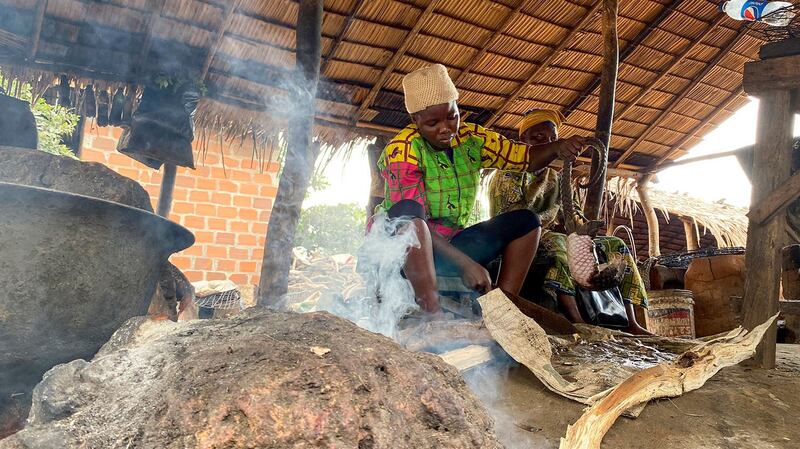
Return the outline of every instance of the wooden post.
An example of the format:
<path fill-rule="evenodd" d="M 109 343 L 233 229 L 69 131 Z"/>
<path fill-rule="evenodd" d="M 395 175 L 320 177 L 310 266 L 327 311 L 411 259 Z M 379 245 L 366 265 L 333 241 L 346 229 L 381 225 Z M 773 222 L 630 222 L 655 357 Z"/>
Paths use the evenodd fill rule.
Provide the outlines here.
<path fill-rule="evenodd" d="M 175 184 L 177 167 L 173 164 L 164 163 L 164 173 L 161 184 L 159 198 L 157 208 L 157 214 L 165 218 L 168 218 L 170 213 L 173 199 L 173 193 Z"/>
<path fill-rule="evenodd" d="M 602 32 L 604 44 L 604 56 L 599 97 L 599 106 L 595 132 L 595 136 L 610 148 L 615 101 L 615 94 L 619 61 L 619 47 L 617 31 L 618 6 L 619 0 L 603 0 L 602 27 Z M 600 182 L 588 189 L 586 200 L 586 205 L 584 212 L 589 219 L 599 220 L 604 196 L 605 182 Z M 597 154 L 593 154 L 591 168 L 593 174 L 608 167 L 607 151 L 605 158 L 601 158 Z"/>
<path fill-rule="evenodd" d="M 786 215 L 785 210 L 761 224 L 750 218 L 749 223 L 746 256 L 746 276 L 743 306 L 744 326 L 751 330 L 778 311 L 782 265 L 781 249 L 786 227 Z M 759 204 L 790 177 L 792 144 L 793 115 L 791 109 L 791 94 L 789 90 L 766 90 L 759 93 L 760 101 L 752 171 L 752 204 Z M 755 361 L 764 368 L 771 369 L 775 367 L 776 327 L 772 324 L 756 354 Z"/>
<path fill-rule="evenodd" d="M 388 143 L 388 139 L 382 137 L 378 137 L 375 143 L 367 146 L 369 169 L 371 177 L 371 186 L 367 206 L 367 221 L 373 214 L 376 206 L 383 201 L 385 193 L 385 182 L 378 170 L 377 163 L 385 147 Z"/>
<path fill-rule="evenodd" d="M 650 200 L 648 193 L 648 185 L 653 175 L 644 175 L 637 183 L 636 188 L 647 223 L 648 227 L 648 251 L 650 257 L 656 257 L 661 255 L 660 250 L 660 235 L 658 218 L 655 210 Z"/>
<path fill-rule="evenodd" d="M 700 248 L 699 239 L 699 230 L 696 221 L 692 217 L 687 217 L 682 219 L 683 224 L 686 238 L 687 246 L 687 251 L 692 251 L 696 250 Z"/>
<path fill-rule="evenodd" d="M 800 244 L 793 244 L 783 248 L 782 253 L 782 285 L 784 298 L 788 300 L 800 300 Z"/>
<path fill-rule="evenodd" d="M 296 40 L 297 53 L 296 57 L 297 87 L 289 95 L 294 95 L 295 107 L 289 121 L 287 133 L 287 152 L 277 194 L 268 227 L 268 236 L 262 265 L 258 296 L 259 305 L 274 305 L 288 290 L 288 275 L 292 259 L 292 249 L 297 226 L 299 221 L 302 203 L 309 185 L 316 159 L 319 153 L 319 146 L 312 142 L 315 112 L 315 101 L 321 58 L 321 33 L 323 10 L 323 0 L 300 0 L 297 21 Z"/>

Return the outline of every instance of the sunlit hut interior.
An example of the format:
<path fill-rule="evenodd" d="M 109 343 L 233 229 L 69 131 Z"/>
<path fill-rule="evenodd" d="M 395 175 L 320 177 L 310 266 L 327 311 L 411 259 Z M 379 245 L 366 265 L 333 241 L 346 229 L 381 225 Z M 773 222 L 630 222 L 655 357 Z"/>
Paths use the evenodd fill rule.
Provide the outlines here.
<path fill-rule="evenodd" d="M 292 176 L 293 151 L 315 155 L 319 145 L 335 151 L 361 140 L 375 139 L 378 147 L 410 122 L 403 104 L 401 80 L 406 73 L 435 62 L 446 65 L 461 94 L 462 118 L 516 137 L 515 126 L 528 108 L 557 108 L 568 118 L 562 134 L 594 135 L 597 122 L 612 122 L 608 159 L 610 183 L 599 193 L 608 197 L 601 215 L 613 224 L 631 226 L 640 259 L 661 254 L 661 249 L 683 252 L 704 247 L 745 246 L 745 212 L 722 205 L 706 205 L 646 189 L 652 175 L 681 156 L 748 100 L 742 86 L 745 63 L 757 60 L 761 39 L 717 10 L 717 1 L 647 0 L 628 1 L 430 0 L 325 0 L 321 27 L 319 79 L 313 113 L 313 144 L 303 147 L 291 127 L 306 112 L 297 98 L 305 85 L 298 80 L 307 66 L 296 69 L 299 28 L 315 29 L 298 10 L 315 2 L 278 0 L 0 0 L 0 66 L 9 88 L 15 79 L 32 84 L 35 94 L 56 102 L 66 92 L 80 113 L 91 84 L 94 94 L 123 92 L 127 102 L 136 103 L 144 85 L 160 74 L 182 74 L 202 82 L 203 94 L 193 122 L 200 132 L 216 133 L 231 141 L 253 141 L 253 159 L 271 160 L 288 151 L 283 181 Z M 279 270 L 262 277 L 261 287 L 285 288 L 286 275 Z M 279 189 L 275 210 L 299 208 L 301 197 L 282 196 Z M 604 42 L 616 20 L 618 66 Z M 603 67 L 610 78 L 616 70 L 616 90 L 601 86 Z M 270 223 L 270 241 L 281 240 L 286 230 Z M 269 258 L 290 257 L 272 254 L 267 249 L 264 266 L 288 269 L 288 264 L 269 263 Z M 755 292 L 743 296 L 754 305 Z M 781 270 L 779 265 L 767 265 L 774 274 Z M 304 41 L 312 56 L 315 46 Z M 664 230 L 675 226 L 685 233 Z"/>

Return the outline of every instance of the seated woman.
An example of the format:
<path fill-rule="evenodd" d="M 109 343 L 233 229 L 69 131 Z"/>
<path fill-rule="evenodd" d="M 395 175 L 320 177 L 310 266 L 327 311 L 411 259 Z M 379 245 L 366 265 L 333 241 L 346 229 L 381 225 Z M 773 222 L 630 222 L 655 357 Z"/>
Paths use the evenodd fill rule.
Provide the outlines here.
<path fill-rule="evenodd" d="M 519 292 L 537 249 L 540 231 L 539 218 L 531 211 L 523 209 L 499 215 L 490 220 L 464 229 L 474 207 L 481 169 L 492 168 L 513 171 L 537 171 L 545 167 L 557 157 L 574 160 L 584 147 L 584 138 L 578 137 L 550 142 L 533 149 L 528 145 L 510 140 L 495 132 L 470 123 L 461 123 L 457 103 L 458 93 L 444 66 L 436 64 L 405 75 L 403 82 L 406 107 L 413 122 L 394 137 L 384 150 L 377 166 L 386 181 L 385 201 L 375 209 L 386 212 L 389 218 L 409 217 L 420 243 L 420 247 L 410 249 L 404 268 L 404 274 L 412 284 L 417 301 L 423 310 L 434 313 L 440 310 L 435 274 L 461 277 L 467 286 L 479 292 L 487 292 L 493 285 L 485 266 L 501 254 L 504 259 L 496 286 L 515 294 Z"/>
<path fill-rule="evenodd" d="M 553 260 L 545 275 L 544 288 L 561 306 L 570 320 L 577 323 L 584 322 L 577 306 L 575 286 L 569 272 L 566 250 L 566 235 L 554 231 L 559 228 L 560 200 L 560 175 L 552 168 L 545 168 L 532 174 L 497 172 L 489 182 L 490 216 L 501 216 L 516 210 L 526 209 L 538 213 L 544 231 L 541 237 L 541 248 L 537 260 Z M 626 272 L 620 289 L 625 305 L 629 323 L 627 332 L 635 334 L 649 333 L 637 323 L 633 306 L 647 307 L 646 292 L 635 262 L 624 242 L 620 238 L 603 236 L 595 239 L 609 257 L 615 253 L 621 255 L 626 265 Z M 563 118 L 559 111 L 552 110 L 532 110 L 526 114 L 519 126 L 519 139 L 534 146 L 534 152 L 540 145 L 556 141 Z M 576 204 L 577 220 L 585 220 Z"/>

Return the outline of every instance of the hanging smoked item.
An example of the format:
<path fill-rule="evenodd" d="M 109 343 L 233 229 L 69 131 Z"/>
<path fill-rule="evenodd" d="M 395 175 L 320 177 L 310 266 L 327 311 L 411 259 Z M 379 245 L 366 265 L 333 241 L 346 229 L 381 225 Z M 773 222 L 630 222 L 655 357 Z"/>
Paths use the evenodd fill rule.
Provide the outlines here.
<path fill-rule="evenodd" d="M 123 113 L 125 98 L 122 87 L 117 89 L 112 98 L 111 103 L 110 113 L 109 120 L 109 124 L 113 126 L 119 126 L 123 124 Z"/>
<path fill-rule="evenodd" d="M 72 108 L 71 91 L 68 78 L 66 75 L 62 75 L 59 77 L 58 98 L 58 105 L 68 109 Z"/>
<path fill-rule="evenodd" d="M 103 88 L 97 96 L 97 122 L 98 126 L 103 127 L 108 126 L 109 122 L 109 118 L 110 100 L 107 90 Z"/>
<path fill-rule="evenodd" d="M 94 89 L 92 84 L 88 84 L 85 89 L 84 96 L 83 108 L 82 113 L 85 117 L 92 118 L 96 116 L 96 107 L 97 109 L 95 94 Z"/>
<path fill-rule="evenodd" d="M 149 85 L 145 87 L 139 105 L 132 118 L 130 129 L 125 131 L 118 144 L 118 151 L 131 157 L 155 169 L 159 169 L 162 163 L 166 163 L 185 167 L 194 168 L 192 145 L 193 137 L 193 117 L 200 95 L 199 91 L 193 83 L 184 83 L 179 85 L 171 85 L 165 86 Z"/>
<path fill-rule="evenodd" d="M 30 103 L 4 94 L 0 94 L 0 111 L 4 111 L 0 116 L 0 146 L 36 149 L 38 144 L 38 135 L 35 120 L 30 107 Z"/>
<path fill-rule="evenodd" d="M 125 99 L 123 107 L 122 120 L 123 125 L 130 126 L 131 123 L 134 105 L 136 98 L 136 88 L 133 86 L 128 86 L 125 90 Z"/>

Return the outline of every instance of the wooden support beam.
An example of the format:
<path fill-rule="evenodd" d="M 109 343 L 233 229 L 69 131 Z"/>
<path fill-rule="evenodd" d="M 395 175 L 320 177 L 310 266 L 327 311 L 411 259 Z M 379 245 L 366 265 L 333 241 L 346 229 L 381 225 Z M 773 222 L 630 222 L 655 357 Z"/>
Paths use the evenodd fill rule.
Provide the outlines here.
<path fill-rule="evenodd" d="M 389 138 L 377 138 L 375 143 L 367 146 L 367 149 L 370 178 L 371 179 L 369 196 L 367 206 L 367 220 L 369 221 L 379 203 L 383 201 L 385 194 L 385 181 L 378 169 L 378 163 L 384 149 L 388 143 Z"/>
<path fill-rule="evenodd" d="M 156 26 L 165 8 L 167 0 L 160 0 L 160 2 L 150 13 L 145 25 L 145 35 L 138 59 L 139 63 L 139 67 L 138 72 L 141 73 L 145 70 L 147 61 L 149 55 Z"/>
<path fill-rule="evenodd" d="M 48 0 L 39 0 L 37 4 L 34 17 L 33 28 L 31 36 L 30 48 L 28 54 L 28 60 L 34 60 L 38 51 L 41 36 L 41 32 L 48 3 Z"/>
<path fill-rule="evenodd" d="M 506 30 L 519 16 L 523 7 L 527 4 L 529 0 L 518 0 L 517 6 L 508 13 L 501 24 L 491 36 L 484 43 L 479 50 L 470 60 L 466 67 L 463 68 L 458 76 L 453 83 L 458 86 L 472 71 L 475 67 L 483 58 L 490 48 L 496 43 Z"/>
<path fill-rule="evenodd" d="M 615 117 L 615 121 L 623 119 L 637 104 L 657 86 L 676 68 L 685 61 L 686 57 L 698 48 L 703 42 L 707 36 L 711 34 L 719 25 L 727 19 L 726 15 L 720 14 L 718 18 L 699 36 L 690 43 L 682 52 L 678 54 L 668 66 L 658 75 L 656 79 L 648 83 L 646 87 L 642 88 L 636 96 L 619 109 Z"/>
<path fill-rule="evenodd" d="M 320 72 L 323 76 L 329 64 L 350 29 L 363 5 L 366 0 L 357 0 L 350 13 L 345 20 L 342 30 L 332 44 L 328 53 L 324 58 L 321 64 Z"/>
<path fill-rule="evenodd" d="M 657 167 L 657 171 L 659 171 L 678 166 L 681 166 L 699 162 L 717 159 L 734 156 L 736 156 L 744 149 L 740 148 L 735 150 L 709 154 L 701 156 L 679 160 L 666 163 Z"/>
<path fill-rule="evenodd" d="M 658 218 L 648 194 L 649 183 L 654 175 L 644 175 L 637 183 L 636 189 L 648 226 L 648 249 L 649 257 L 656 257 L 661 255 L 660 250 L 660 235 Z"/>
<path fill-rule="evenodd" d="M 624 62 L 641 44 L 651 33 L 655 30 L 676 10 L 680 7 L 684 0 L 672 0 L 671 4 L 666 5 L 656 17 L 628 43 L 619 55 L 619 59 L 620 63 Z M 601 86 L 601 78 L 594 78 L 586 85 L 566 107 L 562 110 L 562 114 L 567 118 L 588 98 L 595 89 Z"/>
<path fill-rule="evenodd" d="M 617 26 L 619 0 L 603 0 L 602 26 L 603 46 L 603 64 L 601 73 L 599 103 L 595 131 L 595 137 L 603 143 L 606 148 L 610 148 L 619 62 L 619 50 Z M 601 181 L 590 187 L 586 193 L 584 212 L 587 218 L 591 220 L 599 220 L 605 195 L 605 175 Z M 608 162 L 608 151 L 601 153 L 592 153 L 591 174 L 606 173 Z M 683 0 L 677 0 L 672 4 L 679 3 Z"/>
<path fill-rule="evenodd" d="M 310 183 L 315 163 L 319 153 L 319 144 L 313 141 L 313 129 L 315 113 L 315 101 L 321 58 L 321 45 L 323 10 L 323 0 L 299 0 L 296 35 L 297 46 L 296 65 L 298 75 L 294 113 L 288 125 L 286 156 L 271 217 L 268 224 L 266 246 L 264 254 L 258 291 L 258 303 L 263 306 L 274 305 L 288 290 L 288 275 L 290 270 L 294 240 L 303 201 Z"/>
<path fill-rule="evenodd" d="M 747 215 L 750 220 L 759 224 L 763 224 L 780 212 L 783 212 L 787 206 L 800 196 L 800 170 L 785 182 L 780 184 L 780 186 L 770 193 L 762 200 L 758 202 L 754 202 Z"/>
<path fill-rule="evenodd" d="M 745 64 L 743 82 L 744 90 L 750 93 L 763 91 L 780 89 L 793 90 L 800 84 L 800 55 L 790 56 L 750 62 Z"/>
<path fill-rule="evenodd" d="M 744 25 L 739 28 L 735 37 L 724 47 L 718 51 L 717 55 L 707 63 L 705 67 L 700 73 L 693 77 L 693 81 L 678 93 L 674 97 L 656 118 L 653 122 L 628 148 L 612 165 L 616 167 L 623 163 L 635 150 L 637 146 L 647 138 L 658 126 L 693 89 L 699 85 L 702 81 L 714 68 L 723 58 L 729 55 L 730 51 L 744 36 L 749 35 L 744 31 Z"/>
<path fill-rule="evenodd" d="M 175 184 L 177 168 L 175 164 L 170 164 L 166 163 L 163 165 L 164 169 L 164 174 L 162 179 L 157 207 L 157 214 L 162 217 L 169 218 L 170 213 L 173 200 L 173 193 Z"/>
<path fill-rule="evenodd" d="M 792 164 L 792 144 L 793 114 L 791 110 L 791 93 L 787 90 L 768 90 L 760 94 L 759 113 L 754 151 L 751 204 L 758 204 L 766 199 L 768 195 L 783 184 L 790 176 Z M 778 311 L 782 265 L 781 244 L 784 240 L 786 224 L 786 214 L 778 214 L 772 219 L 760 224 L 751 219 L 749 223 L 745 262 L 747 275 L 743 303 L 744 326 L 751 330 Z M 775 367 L 776 329 L 773 325 L 767 333 L 755 359 L 762 367 L 770 369 Z"/>
<path fill-rule="evenodd" d="M 697 133 L 710 123 L 717 119 L 718 116 L 725 112 L 730 105 L 741 97 L 744 91 L 740 88 L 733 92 L 716 108 L 688 132 L 680 141 L 675 144 L 669 152 L 655 163 L 652 170 L 660 170 L 669 166 L 681 165 L 689 163 L 690 159 L 668 163 L 666 162 L 683 149 L 681 148 L 694 138 Z M 725 157 L 723 153 L 718 153 L 718 157 Z M 694 162 L 700 158 L 694 158 Z"/>
<path fill-rule="evenodd" d="M 216 32 L 209 50 L 209 52 L 204 62 L 200 77 L 201 80 L 205 80 L 207 76 L 212 63 L 223 41 L 225 34 L 231 23 L 235 12 L 243 0 L 229 0 L 222 13 L 220 25 Z"/>
<path fill-rule="evenodd" d="M 378 80 L 367 95 L 353 118 L 353 122 L 358 121 L 366 112 L 375 100 L 378 94 L 385 84 L 408 49 L 420 32 L 423 27 L 433 14 L 436 7 L 440 4 L 442 0 L 431 0 L 427 7 L 425 8 L 417 19 L 413 28 L 409 31 L 400 47 L 397 49 L 387 65 L 382 72 Z"/>
<path fill-rule="evenodd" d="M 700 242 L 699 231 L 696 221 L 692 218 L 688 217 L 682 219 L 687 245 L 687 251 L 694 251 L 700 248 L 699 240 Z"/>
<path fill-rule="evenodd" d="M 520 85 L 500 106 L 486 124 L 487 127 L 491 127 L 508 109 L 522 94 L 530 85 L 540 78 L 543 74 L 552 64 L 559 55 L 571 42 L 574 36 L 578 34 L 592 19 L 601 7 L 603 3 L 603 0 L 598 0 L 593 7 L 588 10 L 577 24 L 567 32 L 567 34 L 561 38 L 560 42 L 548 55 L 528 76 Z"/>

